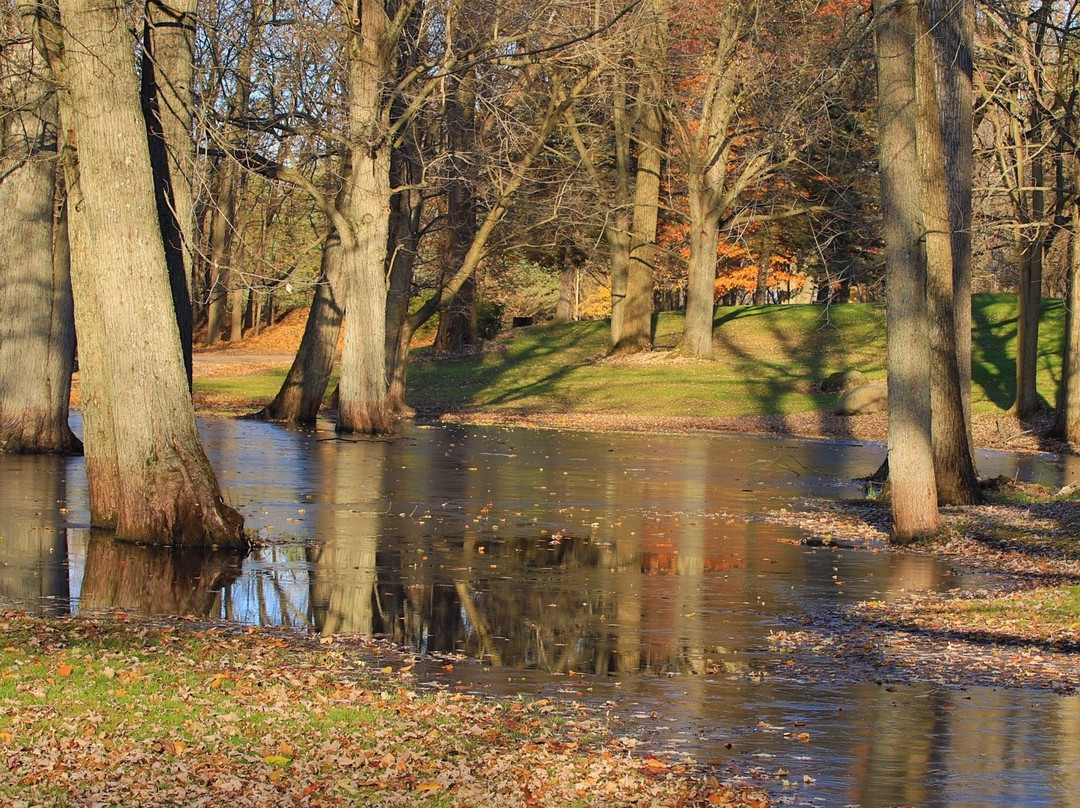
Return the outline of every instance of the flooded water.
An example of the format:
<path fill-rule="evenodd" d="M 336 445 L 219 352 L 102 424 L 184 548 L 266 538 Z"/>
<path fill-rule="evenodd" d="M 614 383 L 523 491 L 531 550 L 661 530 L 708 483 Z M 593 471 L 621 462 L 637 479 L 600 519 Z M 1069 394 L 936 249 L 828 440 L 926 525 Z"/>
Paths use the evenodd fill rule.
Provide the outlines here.
<path fill-rule="evenodd" d="M 415 426 L 386 440 L 341 440 L 330 431 L 300 432 L 253 422 L 212 419 L 202 424 L 205 443 L 229 499 L 267 542 L 245 558 L 192 556 L 119 545 L 89 530 L 83 461 L 0 456 L 0 602 L 48 612 L 112 609 L 207 616 L 263 625 L 288 625 L 325 633 L 383 634 L 433 660 L 429 672 L 450 686 L 509 696 L 557 695 L 609 711 L 649 743 L 720 767 L 759 770 L 783 805 L 1070 806 L 1080 802 L 1080 699 L 1032 691 L 981 688 L 885 687 L 860 675 L 837 676 L 834 661 L 822 660 L 820 674 L 789 675 L 767 641 L 770 631 L 797 628 L 800 616 L 911 591 L 979 584 L 932 560 L 869 550 L 802 546 L 799 532 L 746 517 L 811 496 L 857 496 L 852 478 L 873 472 L 883 457 L 882 446 L 717 435 L 657 436 Z M 1014 475 L 1056 486 L 1076 481 L 1080 472 L 1047 458 L 980 457 L 980 473 Z M 446 658 L 477 660 L 442 671 Z"/>

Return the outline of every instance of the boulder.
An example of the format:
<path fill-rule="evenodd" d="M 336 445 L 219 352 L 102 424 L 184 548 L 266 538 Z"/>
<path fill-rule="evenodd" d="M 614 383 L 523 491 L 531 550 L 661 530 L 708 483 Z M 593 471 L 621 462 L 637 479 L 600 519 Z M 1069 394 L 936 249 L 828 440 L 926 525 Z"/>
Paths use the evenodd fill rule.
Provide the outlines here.
<path fill-rule="evenodd" d="M 826 378 L 820 385 L 820 389 L 824 392 L 842 392 L 860 386 L 867 384 L 868 380 L 864 374 L 856 370 L 849 370 L 835 372 Z"/>
<path fill-rule="evenodd" d="M 870 414 L 887 410 L 888 392 L 886 381 L 877 381 L 855 387 L 844 392 L 837 405 L 836 414 L 844 416 L 848 416 Z"/>

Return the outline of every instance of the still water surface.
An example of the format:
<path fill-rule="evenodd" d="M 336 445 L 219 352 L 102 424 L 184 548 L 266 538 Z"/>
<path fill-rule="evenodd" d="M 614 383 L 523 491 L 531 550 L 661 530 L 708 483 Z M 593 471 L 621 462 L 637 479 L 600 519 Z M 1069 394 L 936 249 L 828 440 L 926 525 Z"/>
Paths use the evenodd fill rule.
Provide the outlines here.
<path fill-rule="evenodd" d="M 802 496 L 859 496 L 852 478 L 873 472 L 882 459 L 882 446 L 718 435 L 657 436 L 415 426 L 387 440 L 340 440 L 327 430 L 300 432 L 247 421 L 209 420 L 202 424 L 205 443 L 229 499 L 268 543 L 245 558 L 184 556 L 119 545 L 89 531 L 83 461 L 0 456 L 0 602 L 46 611 L 122 610 L 207 615 L 253 624 L 289 625 L 326 633 L 384 634 L 434 660 L 429 673 L 450 685 L 502 695 L 556 695 L 609 709 L 655 746 L 725 767 L 755 767 L 768 776 L 782 804 L 837 806 L 1080 806 L 1080 699 L 1022 690 L 920 686 L 884 687 L 857 671 L 846 677 L 830 659 L 796 679 L 768 646 L 769 631 L 798 627 L 799 617 L 911 591 L 980 584 L 929 559 L 855 549 L 803 547 L 798 531 L 753 519 L 762 510 L 794 506 Z M 1056 486 L 1076 481 L 1079 472 L 1050 459 L 986 454 L 979 459 L 982 475 L 1007 474 Z M 478 660 L 442 673 L 445 654 Z"/>

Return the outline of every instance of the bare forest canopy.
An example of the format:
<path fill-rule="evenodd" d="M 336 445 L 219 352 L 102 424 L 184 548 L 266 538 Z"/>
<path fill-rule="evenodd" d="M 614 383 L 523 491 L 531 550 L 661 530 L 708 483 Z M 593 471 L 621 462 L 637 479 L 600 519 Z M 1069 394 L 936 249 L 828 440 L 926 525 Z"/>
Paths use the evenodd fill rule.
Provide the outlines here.
<path fill-rule="evenodd" d="M 971 484 L 965 447 L 940 442 L 969 432 L 971 292 L 1018 292 L 1017 412 L 1024 416 L 1040 406 L 1035 384 L 1040 303 L 1044 294 L 1077 294 L 1078 245 L 1076 3 L 1000 0 L 799 0 L 784 4 L 722 0 L 354 0 L 172 0 L 132 6 L 119 0 L 2 0 L 0 223 L 0 428 L 0 444 L 20 451 L 78 451 L 66 426 L 66 383 L 77 332 L 94 520 L 132 538 L 164 535 L 177 543 L 241 543 L 239 517 L 224 504 L 197 439 L 189 394 L 194 334 L 209 344 L 236 339 L 299 303 L 312 306 L 295 362 L 263 419 L 310 424 L 325 396 L 340 347 L 336 426 L 341 432 L 383 433 L 412 412 L 406 402 L 408 352 L 418 330 L 435 324 L 434 345 L 440 353 L 460 353 L 514 320 L 606 318 L 611 355 L 650 351 L 657 311 L 684 310 L 678 352 L 707 360 L 716 350 L 714 309 L 718 304 L 889 301 L 889 374 L 898 448 L 934 428 L 935 466 L 893 462 L 898 480 L 910 470 L 945 500 L 964 500 Z M 1080 434 L 1080 371 L 1068 326 L 1058 429 Z M 59 357 L 40 383 L 29 371 Z"/>

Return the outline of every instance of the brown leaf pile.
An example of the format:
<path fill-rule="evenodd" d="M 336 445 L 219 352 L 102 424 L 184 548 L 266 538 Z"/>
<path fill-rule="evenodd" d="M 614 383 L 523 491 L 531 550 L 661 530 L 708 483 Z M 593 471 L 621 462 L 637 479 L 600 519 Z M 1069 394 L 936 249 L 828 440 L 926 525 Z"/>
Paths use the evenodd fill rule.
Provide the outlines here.
<path fill-rule="evenodd" d="M 501 806 L 769 806 L 767 794 L 748 785 L 725 785 L 686 762 L 632 754 L 636 741 L 614 736 L 604 722 L 581 706 L 534 702 L 500 702 L 443 691 L 419 693 L 409 665 L 383 665 L 373 646 L 312 640 L 285 632 L 183 624 L 142 625 L 106 619 L 48 621 L 10 613 L 2 619 L 7 644 L 0 659 L 0 804 L 14 806 L 117 805 L 164 806 L 331 806 L 366 805 Z"/>

